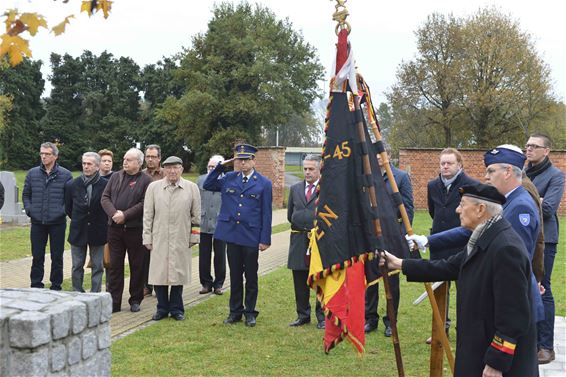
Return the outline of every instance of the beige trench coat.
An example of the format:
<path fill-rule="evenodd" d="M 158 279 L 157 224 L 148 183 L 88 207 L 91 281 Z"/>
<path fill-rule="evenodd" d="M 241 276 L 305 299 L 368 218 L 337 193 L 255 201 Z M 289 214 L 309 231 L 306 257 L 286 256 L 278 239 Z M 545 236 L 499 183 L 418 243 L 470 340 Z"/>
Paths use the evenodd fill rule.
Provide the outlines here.
<path fill-rule="evenodd" d="M 148 283 L 154 285 L 185 285 L 190 282 L 192 253 L 190 247 L 199 242 L 197 235 L 191 235 L 192 226 L 198 226 L 200 222 L 200 195 L 198 186 L 194 183 L 181 178 L 177 187 L 170 187 L 166 178 L 153 182 L 147 188 L 144 203 L 143 228 L 143 245 L 152 244 Z"/>

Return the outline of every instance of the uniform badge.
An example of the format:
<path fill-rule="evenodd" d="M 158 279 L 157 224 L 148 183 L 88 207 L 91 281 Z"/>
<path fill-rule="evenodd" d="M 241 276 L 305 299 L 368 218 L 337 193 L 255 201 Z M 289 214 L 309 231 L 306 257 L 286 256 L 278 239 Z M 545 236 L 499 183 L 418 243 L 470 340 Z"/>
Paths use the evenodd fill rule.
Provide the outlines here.
<path fill-rule="evenodd" d="M 528 226 L 530 223 L 530 215 L 528 214 L 519 214 L 519 219 L 520 223 L 524 226 Z"/>
<path fill-rule="evenodd" d="M 499 153 L 500 151 L 498 149 L 494 149 L 489 152 L 489 153 L 493 155 L 495 155 Z"/>

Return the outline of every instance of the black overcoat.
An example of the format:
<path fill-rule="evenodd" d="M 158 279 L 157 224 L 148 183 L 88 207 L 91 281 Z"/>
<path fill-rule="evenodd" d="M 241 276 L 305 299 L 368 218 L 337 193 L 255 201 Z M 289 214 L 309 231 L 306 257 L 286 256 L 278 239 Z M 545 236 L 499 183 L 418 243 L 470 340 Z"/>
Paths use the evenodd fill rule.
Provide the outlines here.
<path fill-rule="evenodd" d="M 409 281 L 435 281 L 458 280 L 457 301 L 457 336 L 455 376 L 481 376 L 486 364 L 503 372 L 503 376 L 538 376 L 535 323 L 532 319 L 531 303 L 529 298 L 531 269 L 529 257 L 521 239 L 511 227 L 508 221 L 502 218 L 485 231 L 478 239 L 470 255 L 465 250 L 447 259 L 433 261 L 419 260 L 404 260 L 402 269 Z"/>
<path fill-rule="evenodd" d="M 287 267 L 292 270 L 308 270 L 305 258 L 306 253 L 309 243 L 308 232 L 314 227 L 316 194 L 312 194 L 308 203 L 305 196 L 306 183 L 303 181 L 292 185 L 289 193 L 287 218 L 291 225 L 291 230 L 289 250 L 288 261 Z"/>

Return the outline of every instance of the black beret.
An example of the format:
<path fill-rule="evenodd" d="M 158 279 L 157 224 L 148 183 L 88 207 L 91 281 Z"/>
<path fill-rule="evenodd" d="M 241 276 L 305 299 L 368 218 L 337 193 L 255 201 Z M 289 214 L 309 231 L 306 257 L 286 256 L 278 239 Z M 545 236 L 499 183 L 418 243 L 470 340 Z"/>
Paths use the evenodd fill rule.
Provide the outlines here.
<path fill-rule="evenodd" d="M 460 196 L 469 196 L 499 204 L 503 205 L 506 201 L 505 196 L 498 191 L 495 187 L 489 185 L 478 183 L 479 184 L 466 185 L 459 188 Z"/>

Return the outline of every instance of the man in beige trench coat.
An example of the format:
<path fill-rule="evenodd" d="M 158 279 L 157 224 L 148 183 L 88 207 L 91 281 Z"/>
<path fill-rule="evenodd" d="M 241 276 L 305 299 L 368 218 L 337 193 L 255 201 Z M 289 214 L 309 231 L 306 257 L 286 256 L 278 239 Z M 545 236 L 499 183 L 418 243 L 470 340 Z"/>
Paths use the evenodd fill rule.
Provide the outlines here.
<path fill-rule="evenodd" d="M 182 160 L 175 156 L 170 156 L 163 163 L 165 177 L 161 180 L 153 182 L 148 186 L 144 202 L 143 231 L 143 243 L 151 254 L 149 270 L 149 284 L 153 284 L 157 299 L 157 310 L 152 319 L 158 321 L 170 315 L 176 320 L 185 320 L 182 295 L 183 285 L 188 284 L 190 280 L 192 255 L 190 247 L 199 242 L 197 234 L 192 234 L 192 227 L 200 224 L 200 193 L 197 185 L 180 177 L 183 171 Z"/>

